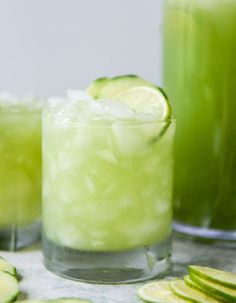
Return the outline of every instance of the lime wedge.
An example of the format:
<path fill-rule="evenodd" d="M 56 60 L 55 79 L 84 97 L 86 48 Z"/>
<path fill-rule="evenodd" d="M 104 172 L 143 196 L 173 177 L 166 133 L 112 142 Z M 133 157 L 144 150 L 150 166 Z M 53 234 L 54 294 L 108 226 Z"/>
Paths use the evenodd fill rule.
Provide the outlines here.
<path fill-rule="evenodd" d="M 177 279 L 179 280 L 174 280 L 170 282 L 170 287 L 174 294 L 183 299 L 187 300 L 191 302 L 198 303 L 219 303 L 219 301 L 198 290 L 188 286 L 182 279 Z"/>
<path fill-rule="evenodd" d="M 106 77 L 101 77 L 103 78 L 99 78 L 92 82 L 89 87 L 88 86 L 87 92 L 92 98 L 96 99 L 100 98 L 99 97 L 100 92 L 105 85 L 110 81 L 110 79 Z"/>
<path fill-rule="evenodd" d="M 0 258 L 0 271 L 4 271 L 9 273 L 13 275 L 16 275 L 16 268 L 11 264 L 3 258 L 1 256 Z"/>
<path fill-rule="evenodd" d="M 169 281 L 165 281 L 161 280 L 163 281 L 158 281 L 149 283 L 145 285 L 138 289 L 138 297 L 144 301 L 148 302 L 157 303 L 186 303 L 186 301 L 180 298 L 179 298 L 173 294 L 169 286 Z"/>
<path fill-rule="evenodd" d="M 162 121 L 170 118 L 171 114 L 171 108 L 166 97 L 161 90 L 157 87 L 151 87 L 142 86 L 138 87 L 134 87 L 126 90 L 114 96 L 112 99 L 118 100 L 124 103 L 134 110 L 138 113 L 150 114 L 154 115 L 156 119 Z"/>
<path fill-rule="evenodd" d="M 201 287 L 212 296 L 223 301 L 228 302 L 236 302 L 236 290 L 231 288 L 226 287 L 206 279 L 198 276 L 192 273 L 190 273 L 190 276 L 193 281 Z"/>
<path fill-rule="evenodd" d="M 98 94 L 97 97 L 101 99 L 110 99 L 114 96 L 128 89 L 133 87 L 144 86 L 148 86 L 152 87 L 155 86 L 151 83 L 147 81 L 136 75 L 121 75 L 123 76 L 118 76 L 113 78 L 106 82 L 104 86 L 100 89 Z"/>
<path fill-rule="evenodd" d="M 199 266 L 189 266 L 189 272 L 195 274 L 195 275 L 206 279 L 217 283 L 218 284 L 231 288 L 236 289 L 236 274 L 230 272 L 226 272 L 221 270 L 205 267 Z"/>

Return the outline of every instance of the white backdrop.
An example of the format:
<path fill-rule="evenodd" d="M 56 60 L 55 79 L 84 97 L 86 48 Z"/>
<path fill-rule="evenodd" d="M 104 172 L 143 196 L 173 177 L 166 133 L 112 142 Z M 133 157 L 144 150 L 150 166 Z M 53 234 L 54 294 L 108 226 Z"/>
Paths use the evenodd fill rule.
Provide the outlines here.
<path fill-rule="evenodd" d="M 162 6 L 162 0 L 0 0 L 0 90 L 7 90 L 18 94 L 22 94 L 30 91 L 40 95 L 55 94 L 63 94 L 67 88 L 83 88 L 92 80 L 99 76 L 109 76 L 126 73 L 135 73 L 160 84 L 161 79 L 160 75 Z"/>

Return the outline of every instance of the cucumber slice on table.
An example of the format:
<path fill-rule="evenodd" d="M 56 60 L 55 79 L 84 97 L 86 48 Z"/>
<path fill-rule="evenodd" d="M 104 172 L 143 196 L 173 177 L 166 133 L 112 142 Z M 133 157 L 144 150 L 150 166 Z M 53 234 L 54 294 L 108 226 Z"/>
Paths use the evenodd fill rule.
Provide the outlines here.
<path fill-rule="evenodd" d="M 0 271 L 0 303 L 8 303 L 13 301 L 16 299 L 19 292 L 18 283 L 16 277 L 11 274 L 7 272 Z"/>
<path fill-rule="evenodd" d="M 88 300 L 77 298 L 57 298 L 59 299 L 43 300 L 28 300 L 16 301 L 19 303 L 91 303 L 93 302 Z"/>
<path fill-rule="evenodd" d="M 176 295 L 181 298 L 194 303 L 219 303 L 219 301 L 212 297 L 198 290 L 188 286 L 182 279 L 177 279 L 170 282 L 170 287 L 173 292 Z"/>
<path fill-rule="evenodd" d="M 13 275 L 16 275 L 16 268 L 6 260 L 4 258 L 0 257 L 0 271 L 4 271 L 9 273 Z"/>
<path fill-rule="evenodd" d="M 220 270 L 206 267 L 198 266 L 189 266 L 189 272 L 195 274 L 195 275 L 206 279 L 230 288 L 236 289 L 236 275 L 235 273 L 227 272 Z"/>
<path fill-rule="evenodd" d="M 189 277 L 191 276 L 185 276 L 184 279 L 185 282 L 188 286 L 198 290 L 205 294 L 210 296 L 213 297 L 221 302 L 222 302 L 222 297 L 212 293 L 212 292 L 196 283 Z"/>
<path fill-rule="evenodd" d="M 92 301 L 78 298 L 60 298 L 62 299 L 57 299 L 51 300 L 48 302 L 55 303 L 92 303 Z"/>
<path fill-rule="evenodd" d="M 236 302 L 236 289 L 229 288 L 225 286 L 218 284 L 214 282 L 201 277 L 196 275 L 192 273 L 190 273 L 190 276 L 193 281 L 200 286 L 207 292 L 212 296 L 216 298 L 221 299 L 222 301 L 231 303 L 232 302 Z"/>
<path fill-rule="evenodd" d="M 87 91 L 90 96 L 95 99 L 98 99 L 99 97 L 100 92 L 105 85 L 110 81 L 110 79 L 106 77 L 102 77 L 104 78 L 99 78 L 92 82 L 90 86 L 88 87 Z"/>
<path fill-rule="evenodd" d="M 101 89 L 97 96 L 98 98 L 103 99 L 111 99 L 116 95 L 124 91 L 133 87 L 144 86 L 152 87 L 155 85 L 135 75 L 123 75 L 125 76 L 121 76 L 115 77 L 109 80 Z"/>
<path fill-rule="evenodd" d="M 185 284 L 190 287 L 196 289 L 200 291 L 205 292 L 203 288 L 193 281 L 190 277 L 191 276 L 185 276 L 184 279 Z"/>
<path fill-rule="evenodd" d="M 186 301 L 182 299 L 177 297 L 171 290 L 169 285 L 169 281 L 155 281 L 157 282 L 152 282 L 145 285 L 138 289 L 138 297 L 142 300 L 146 302 L 157 303 L 186 303 Z"/>

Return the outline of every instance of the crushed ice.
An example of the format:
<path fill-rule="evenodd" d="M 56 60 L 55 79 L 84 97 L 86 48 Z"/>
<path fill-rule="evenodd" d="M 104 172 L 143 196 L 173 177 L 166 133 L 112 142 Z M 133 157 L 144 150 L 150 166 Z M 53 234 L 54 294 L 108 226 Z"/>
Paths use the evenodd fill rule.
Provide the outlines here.
<path fill-rule="evenodd" d="M 48 114 L 60 120 L 61 122 L 66 121 L 78 121 L 98 120 L 113 121 L 136 120 L 145 122 L 153 121 L 155 120 L 155 116 L 151 114 L 139 113 L 136 112 L 125 104 L 119 101 L 115 100 L 95 100 L 88 95 L 85 91 L 71 90 L 67 90 L 67 98 L 50 98 L 48 103 L 49 107 Z"/>

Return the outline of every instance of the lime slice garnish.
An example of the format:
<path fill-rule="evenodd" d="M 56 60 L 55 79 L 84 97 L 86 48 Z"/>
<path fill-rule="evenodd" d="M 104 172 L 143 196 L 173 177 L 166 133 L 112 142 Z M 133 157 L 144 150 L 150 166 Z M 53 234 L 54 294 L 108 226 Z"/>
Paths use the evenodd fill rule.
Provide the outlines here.
<path fill-rule="evenodd" d="M 162 89 L 136 75 L 125 75 L 112 78 L 100 78 L 96 80 L 88 87 L 87 91 L 90 96 L 97 99 L 112 99 L 117 100 L 124 103 L 138 113 L 143 114 L 150 114 L 154 116 L 156 120 L 165 120 L 171 117 L 171 108 L 167 98 L 165 94 Z"/>
<path fill-rule="evenodd" d="M 201 288 L 210 294 L 210 295 L 216 298 L 226 302 L 236 302 L 236 290 L 231 288 L 226 287 L 211 281 L 198 276 L 192 273 L 190 273 L 190 276 L 193 281 L 201 287 L 203 287 Z"/>
<path fill-rule="evenodd" d="M 124 103 L 134 110 L 138 113 L 150 114 L 154 115 L 156 119 L 162 121 L 170 118 L 171 114 L 171 108 L 165 95 L 162 90 L 157 87 L 150 87 L 143 86 L 139 87 L 134 87 L 126 90 L 114 96 L 112 99 L 118 100 Z"/>
<path fill-rule="evenodd" d="M 217 283 L 227 287 L 236 289 L 236 274 L 230 272 L 226 272 L 221 270 L 205 267 L 199 266 L 189 266 L 189 272 L 195 274 L 195 275 L 206 279 Z"/>
<path fill-rule="evenodd" d="M 170 287 L 173 292 L 174 293 L 179 297 L 183 299 L 187 300 L 191 302 L 198 303 L 219 303 L 219 301 L 202 292 L 198 290 L 188 286 L 182 279 L 178 279 L 170 282 Z"/>
<path fill-rule="evenodd" d="M 157 303 L 186 303 L 186 301 L 179 298 L 173 294 L 171 290 L 169 285 L 169 281 L 155 281 L 157 282 L 152 282 L 145 285 L 138 289 L 138 297 L 144 301 L 148 302 Z"/>

